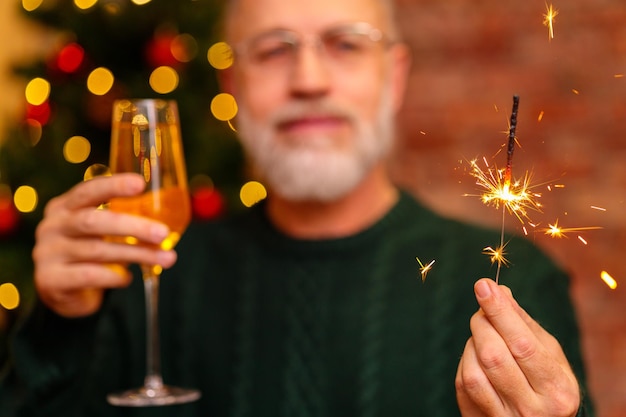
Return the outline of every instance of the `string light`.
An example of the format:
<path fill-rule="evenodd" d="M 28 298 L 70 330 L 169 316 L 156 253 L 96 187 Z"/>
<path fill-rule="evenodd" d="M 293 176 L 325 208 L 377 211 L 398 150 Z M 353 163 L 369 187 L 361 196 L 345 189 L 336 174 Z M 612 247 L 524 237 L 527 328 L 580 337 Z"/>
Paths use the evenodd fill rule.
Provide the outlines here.
<path fill-rule="evenodd" d="M 22 0 L 22 6 L 26 11 L 31 12 L 35 10 L 40 7 L 43 2 L 43 0 Z"/>
<path fill-rule="evenodd" d="M 170 93 L 175 90 L 178 86 L 179 80 L 179 76 L 177 72 L 174 68 L 167 66 L 162 66 L 157 68 L 152 72 L 150 76 L 149 83 L 152 89 L 156 92 L 160 94 L 166 94 Z"/>
<path fill-rule="evenodd" d="M 222 70 L 228 68 L 232 65 L 233 61 L 233 55 L 231 47 L 227 43 L 223 42 L 219 42 L 212 45 L 209 49 L 207 54 L 207 58 L 209 62 L 215 69 Z"/>
<path fill-rule="evenodd" d="M 19 187 L 14 194 L 14 204 L 18 211 L 24 213 L 28 213 L 32 212 L 36 209 L 38 202 L 38 195 L 35 189 L 29 186 L 24 185 Z"/>
<path fill-rule="evenodd" d="M 106 68 L 100 67 L 93 70 L 89 75 L 87 79 L 87 87 L 90 92 L 95 95 L 105 95 L 112 87 L 114 83 L 114 77 L 112 72 Z"/>
<path fill-rule="evenodd" d="M 74 0 L 74 2 L 75 6 L 81 10 L 86 10 L 91 8 L 97 4 L 98 0 Z"/>
<path fill-rule="evenodd" d="M 26 101 L 30 104 L 35 106 L 39 106 L 46 102 L 49 96 L 51 88 L 49 82 L 42 78 L 38 77 L 33 79 L 28 83 L 26 87 L 25 92 Z"/>
<path fill-rule="evenodd" d="M 12 310 L 18 307 L 20 303 L 20 297 L 19 292 L 14 284 L 10 283 L 5 283 L 0 286 L 0 306 L 8 310 Z"/>
<path fill-rule="evenodd" d="M 240 198 L 245 207 L 251 207 L 260 201 L 267 197 L 267 191 L 265 187 L 259 182 L 255 181 L 250 181 L 243 185 L 240 191 Z"/>
<path fill-rule="evenodd" d="M 212 113 L 215 118 L 221 121 L 228 121 L 233 119 L 236 115 L 238 111 L 238 107 L 235 98 L 231 95 L 227 93 L 221 93 L 215 96 L 211 102 L 210 108 Z"/>
<path fill-rule="evenodd" d="M 84 162 L 88 158 L 91 151 L 91 143 L 85 138 L 81 136 L 74 136 L 67 140 L 64 145 L 63 150 L 63 154 L 66 161 L 76 164 Z"/>

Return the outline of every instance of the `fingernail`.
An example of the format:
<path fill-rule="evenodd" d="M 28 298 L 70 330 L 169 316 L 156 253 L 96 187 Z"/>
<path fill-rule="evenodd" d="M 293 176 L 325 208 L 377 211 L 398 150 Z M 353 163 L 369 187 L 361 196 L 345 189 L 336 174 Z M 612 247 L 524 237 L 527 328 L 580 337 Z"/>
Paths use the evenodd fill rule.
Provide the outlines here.
<path fill-rule="evenodd" d="M 479 280 L 475 285 L 475 293 L 478 299 L 485 299 L 491 295 L 491 289 L 488 282 L 485 280 Z"/>

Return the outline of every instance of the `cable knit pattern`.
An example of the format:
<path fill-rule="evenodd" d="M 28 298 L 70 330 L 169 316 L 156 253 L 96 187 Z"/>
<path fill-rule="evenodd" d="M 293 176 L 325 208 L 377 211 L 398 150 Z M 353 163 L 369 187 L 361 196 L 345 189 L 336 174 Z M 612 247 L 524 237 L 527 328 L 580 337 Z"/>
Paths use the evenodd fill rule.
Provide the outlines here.
<path fill-rule="evenodd" d="M 63 319 L 40 307 L 20 332 L 14 346 L 18 375 L 24 379 L 24 399 L 19 416 L 119 417 L 158 416 L 195 417 L 460 417 L 454 390 L 455 371 L 469 333 L 469 319 L 478 307 L 472 289 L 474 281 L 493 272 L 481 248 L 499 240 L 499 232 L 466 225 L 434 215 L 403 192 L 399 202 L 383 219 L 362 232 L 346 238 L 304 241 L 290 238 L 274 228 L 266 218 L 262 202 L 236 220 L 192 226 L 179 243 L 177 264 L 163 274 L 161 311 L 163 368 L 167 383 L 198 388 L 203 393 L 199 401 L 190 404 L 140 409 L 113 407 L 106 403 L 106 393 L 139 384 L 145 370 L 145 354 L 142 337 L 144 299 L 140 278 L 127 289 L 111 291 L 100 314 L 81 321 Z M 524 239 L 513 237 L 507 245 L 513 265 L 505 271 L 504 283 L 510 287 L 521 305 L 558 337 L 585 389 L 575 316 L 568 298 L 567 277 Z M 416 257 L 436 261 L 425 282 L 421 281 Z"/>

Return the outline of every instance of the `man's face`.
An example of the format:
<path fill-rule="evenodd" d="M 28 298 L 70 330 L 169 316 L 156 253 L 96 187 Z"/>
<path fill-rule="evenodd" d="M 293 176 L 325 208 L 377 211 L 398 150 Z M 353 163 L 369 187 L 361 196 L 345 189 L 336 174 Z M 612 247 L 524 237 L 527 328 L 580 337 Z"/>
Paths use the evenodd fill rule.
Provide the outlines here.
<path fill-rule="evenodd" d="M 404 85 L 404 72 L 400 68 L 398 53 L 390 43 L 389 16 L 378 0 L 289 0 L 239 0 L 227 22 L 228 40 L 236 49 L 236 62 L 225 86 L 237 98 L 239 113 L 236 124 L 244 146 L 272 190 L 288 199 L 329 201 L 341 197 L 357 185 L 372 167 L 382 159 L 391 145 L 393 133 L 393 117 L 400 103 Z M 283 45 L 299 45 L 288 50 Z"/>

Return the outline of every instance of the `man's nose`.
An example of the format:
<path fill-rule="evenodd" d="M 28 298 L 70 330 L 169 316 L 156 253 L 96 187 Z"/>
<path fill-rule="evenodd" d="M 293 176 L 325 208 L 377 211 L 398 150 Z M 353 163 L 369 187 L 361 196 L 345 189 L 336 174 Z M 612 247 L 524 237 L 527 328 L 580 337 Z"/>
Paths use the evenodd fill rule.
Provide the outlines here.
<path fill-rule="evenodd" d="M 301 44 L 296 54 L 295 60 L 290 77 L 290 88 L 292 96 L 301 97 L 319 97 L 324 95 L 328 92 L 331 82 L 331 78 L 330 69 L 322 46 L 315 42 Z"/>

